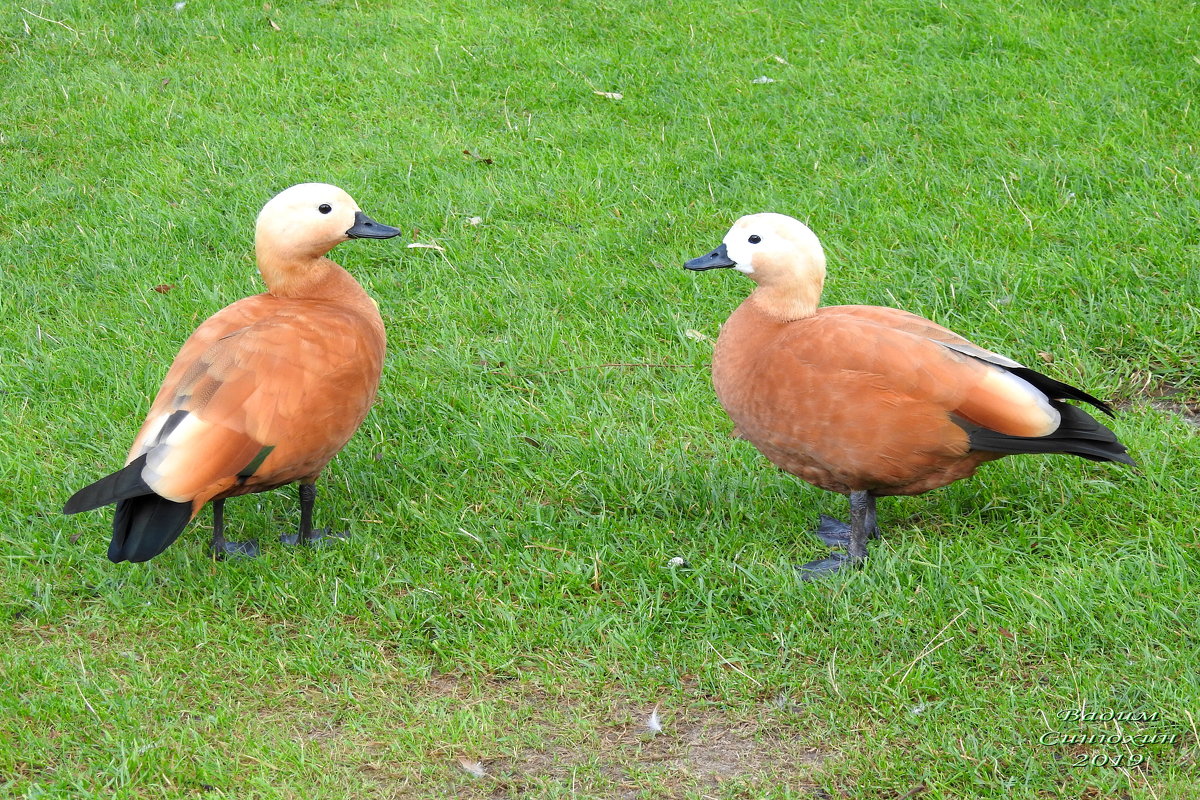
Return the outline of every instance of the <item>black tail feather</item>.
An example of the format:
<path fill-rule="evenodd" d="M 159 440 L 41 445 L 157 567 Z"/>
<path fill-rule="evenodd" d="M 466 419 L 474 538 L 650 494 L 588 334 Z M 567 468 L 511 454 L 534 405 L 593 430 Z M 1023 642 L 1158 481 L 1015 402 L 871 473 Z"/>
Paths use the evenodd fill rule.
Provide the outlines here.
<path fill-rule="evenodd" d="M 103 478 L 78 491 L 68 500 L 63 509 L 63 514 L 73 514 L 95 509 L 131 497 L 153 493 L 152 489 L 143 480 L 141 474 L 146 461 L 146 456 L 142 455 L 122 469 Z"/>
<path fill-rule="evenodd" d="M 192 517 L 192 504 L 187 502 L 175 502 L 152 493 L 118 501 L 113 524 L 113 533 L 108 552 L 108 558 L 115 563 L 123 561 L 144 562 L 160 554 L 177 539 Z"/>
<path fill-rule="evenodd" d="M 1112 431 L 1080 409 L 1057 400 L 1051 400 L 1051 405 L 1061 414 L 1060 426 L 1051 434 L 1040 437 L 1020 437 L 1003 434 L 956 418 L 955 422 L 967 432 L 972 450 L 1006 454 L 1065 453 L 1096 461 L 1111 461 L 1137 466 Z M 1073 390 L 1079 394 L 1087 396 L 1079 390 Z M 1100 403 L 1102 410 L 1108 409 Z"/>

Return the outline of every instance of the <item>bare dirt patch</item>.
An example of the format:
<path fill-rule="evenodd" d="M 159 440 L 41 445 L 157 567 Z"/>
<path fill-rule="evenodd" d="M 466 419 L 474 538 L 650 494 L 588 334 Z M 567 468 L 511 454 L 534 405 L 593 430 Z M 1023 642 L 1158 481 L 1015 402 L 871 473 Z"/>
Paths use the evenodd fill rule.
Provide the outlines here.
<path fill-rule="evenodd" d="M 1200 403 L 1173 402 L 1164 400 L 1150 402 L 1150 405 L 1158 410 L 1178 415 L 1187 422 L 1193 426 L 1200 427 Z"/>
<path fill-rule="evenodd" d="M 567 743 L 548 728 L 545 747 L 523 750 L 509 757 L 466 763 L 464 774 L 472 774 L 471 796 L 517 797 L 541 787 L 584 780 L 591 796 L 618 798 L 634 797 L 651 788 L 657 797 L 680 797 L 689 791 L 711 789 L 734 780 L 747 788 L 766 781 L 820 794 L 811 777 L 830 754 L 801 741 L 791 726 L 769 719 L 741 720 L 722 710 L 691 708 L 661 715 L 661 731 L 654 732 L 647 726 L 648 712 L 641 710 L 623 715 L 623 720 L 604 725 L 583 741 Z"/>
<path fill-rule="evenodd" d="M 1197 397 L 1195 388 L 1190 389 L 1168 386 L 1155 383 L 1148 378 L 1138 392 L 1138 397 L 1130 402 L 1118 404 L 1118 407 L 1139 404 L 1145 404 L 1157 410 L 1176 415 L 1193 426 L 1200 427 L 1200 401 Z"/>

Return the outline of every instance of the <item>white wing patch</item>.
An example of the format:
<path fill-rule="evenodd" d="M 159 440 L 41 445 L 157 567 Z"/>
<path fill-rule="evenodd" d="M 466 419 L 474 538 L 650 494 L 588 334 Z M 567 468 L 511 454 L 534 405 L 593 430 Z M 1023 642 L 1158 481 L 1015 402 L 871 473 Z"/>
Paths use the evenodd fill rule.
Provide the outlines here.
<path fill-rule="evenodd" d="M 189 501 L 191 492 L 180 493 L 183 487 L 190 484 L 194 467 L 190 462 L 195 458 L 196 445 L 214 427 L 192 414 L 187 414 L 162 441 L 151 441 L 143 447 L 148 454 L 142 473 L 143 480 L 159 495 L 177 502 Z"/>
<path fill-rule="evenodd" d="M 152 421 L 146 428 L 140 438 L 141 444 L 137 450 L 130 453 L 127 459 L 126 464 L 131 462 L 154 447 L 161 431 L 163 427 L 171 416 L 170 412 L 161 414 Z"/>
<path fill-rule="evenodd" d="M 972 344 L 968 344 L 938 340 L 933 340 L 947 348 L 971 357 L 1009 368 L 1021 368 L 1025 366 L 1010 358 Z"/>
<path fill-rule="evenodd" d="M 994 415 L 1000 419 L 989 422 L 979 421 L 995 430 L 1012 435 L 1030 437 L 1046 436 L 1056 431 L 1060 423 L 1060 413 L 1052 407 L 1048 398 L 1030 383 L 1011 373 L 999 368 L 989 369 L 977 388 L 993 401 Z"/>

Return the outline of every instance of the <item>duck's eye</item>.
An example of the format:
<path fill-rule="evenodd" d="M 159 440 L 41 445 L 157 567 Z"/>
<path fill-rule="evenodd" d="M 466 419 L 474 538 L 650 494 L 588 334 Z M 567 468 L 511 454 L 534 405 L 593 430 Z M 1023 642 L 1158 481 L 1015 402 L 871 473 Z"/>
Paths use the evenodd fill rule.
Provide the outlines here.
<path fill-rule="evenodd" d="M 757 244 L 761 242 L 761 237 L 755 233 L 748 238 L 749 243 L 753 244 Z"/>
<path fill-rule="evenodd" d="M 319 212 L 323 214 L 327 214 L 331 213 L 332 209 L 331 204 L 323 203 L 318 208 Z"/>

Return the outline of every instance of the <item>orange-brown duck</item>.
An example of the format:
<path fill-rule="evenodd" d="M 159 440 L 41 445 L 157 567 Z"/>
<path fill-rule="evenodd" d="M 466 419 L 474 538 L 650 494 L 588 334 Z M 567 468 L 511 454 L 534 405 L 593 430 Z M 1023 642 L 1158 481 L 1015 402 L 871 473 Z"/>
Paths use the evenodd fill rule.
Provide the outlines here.
<path fill-rule="evenodd" d="M 231 304 L 202 323 L 185 343 L 175 359 L 129 453 L 126 467 L 74 493 L 63 510 L 71 514 L 117 503 L 108 557 L 113 561 L 145 562 L 165 550 L 210 499 L 213 503 L 214 530 L 211 548 L 215 556 L 258 554 L 256 542 L 228 542 L 224 536 L 223 500 L 299 482 L 301 519 L 297 535 L 281 537 L 286 542 L 314 541 L 329 532 L 311 527 L 318 475 L 358 428 L 376 397 L 385 350 L 385 333 L 378 307 L 352 276 L 324 255 L 338 244 L 353 238 L 390 239 L 400 231 L 369 219 L 345 192 L 327 184 L 311 183 L 291 187 L 269 200 L 259 215 L 256 228 L 257 263 L 268 291 Z"/>
<path fill-rule="evenodd" d="M 823 516 L 816 533 L 826 544 L 847 550 L 802 566 L 804 577 L 818 576 L 866 559 L 866 538 L 877 536 L 875 497 L 919 494 L 972 475 L 981 463 L 1018 453 L 1066 453 L 1093 460 L 1135 464 L 1112 432 L 1065 399 L 1084 401 L 1111 415 L 1109 406 L 1085 392 L 1024 367 L 917 315 L 891 308 L 868 306 L 818 306 L 826 271 L 823 249 L 811 229 L 789 216 L 767 213 L 739 218 L 716 251 L 686 262 L 687 269 L 734 268 L 758 284 L 722 327 L 713 356 L 713 381 L 719 400 L 735 424 L 738 435 L 748 440 L 777 466 L 821 488 L 850 496 L 850 525 Z"/>

